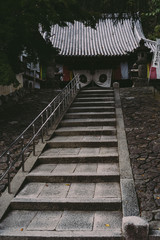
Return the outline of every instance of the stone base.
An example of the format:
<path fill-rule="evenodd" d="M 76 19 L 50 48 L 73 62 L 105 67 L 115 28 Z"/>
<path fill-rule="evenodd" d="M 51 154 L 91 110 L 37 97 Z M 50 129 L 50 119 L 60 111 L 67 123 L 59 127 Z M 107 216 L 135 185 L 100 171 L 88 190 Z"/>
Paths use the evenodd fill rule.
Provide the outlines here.
<path fill-rule="evenodd" d="M 148 222 L 143 219 L 139 217 L 133 216 L 129 216 L 131 217 L 124 217 L 123 220 L 122 229 L 123 227 L 123 233 L 126 240 L 147 240 L 148 238 L 149 230 L 149 226 Z"/>

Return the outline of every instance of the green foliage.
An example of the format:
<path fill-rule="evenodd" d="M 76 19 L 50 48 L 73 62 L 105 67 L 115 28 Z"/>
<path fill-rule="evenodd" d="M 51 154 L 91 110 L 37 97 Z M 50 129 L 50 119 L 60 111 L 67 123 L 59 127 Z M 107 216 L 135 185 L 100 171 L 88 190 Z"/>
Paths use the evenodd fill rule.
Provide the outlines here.
<path fill-rule="evenodd" d="M 57 54 L 57 50 L 52 48 L 50 40 L 51 25 L 58 24 L 65 27 L 67 21 L 73 23 L 75 19 L 81 21 L 93 27 L 103 13 L 119 13 L 119 18 L 121 18 L 123 13 L 130 13 L 130 16 L 136 18 L 137 14 L 134 13 L 140 12 L 145 23 L 148 18 L 151 23 L 144 25 L 148 35 L 152 33 L 153 37 L 159 36 L 160 1 L 158 0 L 83 0 L 10 0 L 2 0 L 0 3 L 0 83 L 7 84 L 14 81 L 15 77 L 13 77 L 15 74 L 23 71 L 19 58 L 23 51 L 27 52 L 30 61 L 36 62 L 37 59 L 45 65 Z M 46 32 L 46 37 L 44 40 L 39 31 L 40 25 L 43 32 Z M 155 32 L 153 30 L 156 25 Z"/>
<path fill-rule="evenodd" d="M 142 21 L 144 29 L 145 35 L 149 38 L 155 40 L 156 38 L 160 38 L 159 28 L 160 20 L 160 1 L 158 0 L 147 0 L 148 4 L 148 6 L 147 11 L 141 14 L 142 17 Z"/>
<path fill-rule="evenodd" d="M 6 58 L 6 56 L 3 56 L 3 58 L 1 54 L 0 59 L 0 85 L 10 85 L 12 82 L 15 87 L 18 86 L 19 83 L 18 82 L 16 79 L 15 75 L 11 67 Z"/>

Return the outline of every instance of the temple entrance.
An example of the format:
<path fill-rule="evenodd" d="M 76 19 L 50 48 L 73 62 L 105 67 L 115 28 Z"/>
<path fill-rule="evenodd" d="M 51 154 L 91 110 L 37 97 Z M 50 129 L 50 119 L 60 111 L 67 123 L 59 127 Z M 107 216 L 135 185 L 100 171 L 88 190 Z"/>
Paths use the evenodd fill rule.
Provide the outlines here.
<path fill-rule="evenodd" d="M 92 82 L 96 84 L 97 86 L 104 87 L 110 87 L 111 85 L 112 69 L 102 69 L 100 70 L 96 70 L 93 72 L 92 72 L 89 70 L 78 70 L 74 71 L 74 75 L 75 74 L 79 73 L 80 81 L 82 87 L 84 87 L 92 83 Z"/>

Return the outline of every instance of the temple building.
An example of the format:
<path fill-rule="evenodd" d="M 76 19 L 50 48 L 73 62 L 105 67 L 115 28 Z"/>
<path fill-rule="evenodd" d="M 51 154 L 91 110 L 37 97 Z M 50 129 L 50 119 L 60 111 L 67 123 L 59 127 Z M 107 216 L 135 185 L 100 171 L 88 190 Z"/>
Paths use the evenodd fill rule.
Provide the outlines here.
<path fill-rule="evenodd" d="M 130 85 L 130 71 L 137 58 L 135 50 L 139 47 L 140 40 L 143 39 L 146 47 L 148 47 L 150 51 L 148 58 L 148 63 L 151 62 L 153 52 L 155 51 L 156 46 L 156 42 L 145 38 L 142 28 L 140 20 L 135 20 L 127 18 L 120 20 L 113 20 L 109 14 L 107 18 L 98 22 L 95 29 L 84 25 L 83 23 L 75 21 L 74 24 L 68 22 L 66 27 L 61 27 L 57 25 L 53 26 L 51 30 L 51 41 L 54 47 L 59 49 L 59 53 L 55 59 L 58 72 L 63 75 L 63 81 L 69 81 L 76 73 L 80 73 L 80 80 L 83 87 L 93 82 L 99 86 L 106 87 L 110 87 L 114 81 L 119 81 L 121 86 Z"/>

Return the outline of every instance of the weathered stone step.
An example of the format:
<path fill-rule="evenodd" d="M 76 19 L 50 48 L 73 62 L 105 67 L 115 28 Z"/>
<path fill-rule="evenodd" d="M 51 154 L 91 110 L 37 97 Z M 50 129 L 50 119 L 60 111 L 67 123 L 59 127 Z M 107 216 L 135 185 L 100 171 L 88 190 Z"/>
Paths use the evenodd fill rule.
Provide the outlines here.
<path fill-rule="evenodd" d="M 113 106 L 95 106 L 97 107 L 93 106 L 88 106 L 90 107 L 86 106 L 82 106 L 84 107 L 70 107 L 68 111 L 67 112 L 67 113 L 78 112 L 88 112 L 92 111 L 97 112 L 106 112 L 115 111 L 115 107 Z"/>
<path fill-rule="evenodd" d="M 121 210 L 121 199 L 115 198 L 105 199 L 99 199 L 93 198 L 95 199 L 85 198 L 82 199 L 78 198 L 71 198 L 67 199 L 65 198 L 53 199 L 55 198 L 50 199 L 46 199 L 42 198 L 34 199 L 14 198 L 11 203 L 10 207 L 14 210 L 27 210 L 42 211 L 61 211 L 65 210 L 76 211 L 81 211 L 85 209 L 87 209 L 87 211 L 117 211 Z"/>
<path fill-rule="evenodd" d="M 73 102 L 72 106 L 74 107 L 77 106 L 81 107 L 86 106 L 114 106 L 115 104 L 115 102 L 113 101 L 105 101 L 99 102 L 95 101 L 91 102 L 92 101 L 88 102 Z"/>
<path fill-rule="evenodd" d="M 109 182 L 105 183 L 101 182 L 97 183 L 70 183 L 66 182 L 62 183 L 46 183 L 32 182 L 23 186 L 18 194 L 12 201 L 13 202 L 19 201 L 18 199 L 24 200 L 22 199 L 32 200 L 36 199 L 36 200 L 40 199 L 40 201 L 45 200 L 49 200 L 53 201 L 52 200 L 56 201 L 62 198 L 62 202 L 66 201 L 67 202 L 71 200 L 72 201 L 76 203 L 78 202 L 76 201 L 89 202 L 89 198 L 94 204 L 94 200 L 96 201 L 100 201 L 104 202 L 106 201 L 111 202 L 113 201 L 108 201 L 112 199 L 115 203 L 117 200 L 115 199 L 120 199 L 120 184 L 117 182 Z"/>
<path fill-rule="evenodd" d="M 0 238 L 4 240 L 25 240 L 54 239 L 58 240 L 62 239 L 69 240 L 85 240 L 89 239 L 91 240 L 96 239 L 96 240 L 100 239 L 111 240 L 122 239 L 121 227 L 122 223 L 122 215 L 120 211 L 62 211 L 31 211 L 13 210 L 6 216 L 1 227 L 5 230 L 0 231 Z"/>
<path fill-rule="evenodd" d="M 97 201 L 102 199 L 103 201 L 109 199 L 115 199 L 119 198 L 120 200 L 120 185 L 118 182 L 96 183 L 67 183 L 69 182 L 63 183 L 40 183 L 32 182 L 34 183 L 30 183 L 26 184 L 14 199 L 16 202 L 18 198 L 23 199 L 23 198 L 28 199 L 45 199 L 47 200 L 52 199 L 50 200 L 61 198 L 63 203 L 65 198 L 68 202 L 71 199 L 73 202 L 74 198 L 76 203 L 80 199 L 88 202 L 88 199 L 92 199 L 94 203 L 94 198 Z"/>
<path fill-rule="evenodd" d="M 47 142 L 47 147 L 52 148 L 59 148 L 63 147 L 65 148 L 70 147 L 68 148 L 91 147 L 117 147 L 118 145 L 117 138 L 114 136 L 108 136 L 104 135 L 100 136 L 88 136 L 84 135 L 86 136 L 57 136 Z"/>
<path fill-rule="evenodd" d="M 76 96 L 79 98 L 83 98 L 83 97 L 87 98 L 94 97 L 114 97 L 114 93 L 92 93 L 88 94 L 81 92 Z"/>
<path fill-rule="evenodd" d="M 100 135 L 116 135 L 116 128 L 113 126 L 107 126 L 101 127 L 103 126 L 95 127 L 90 126 L 88 127 L 61 127 L 56 130 L 53 135 L 54 136 L 72 136 L 89 135 L 93 135 L 91 136 Z"/>
<path fill-rule="evenodd" d="M 115 111 L 115 107 L 113 106 L 95 106 L 97 107 L 93 106 L 88 106 L 90 107 L 86 106 L 82 106 L 84 107 L 70 107 L 68 111 L 67 112 L 67 113 L 78 112 L 88 112 L 92 111 L 97 112 L 106 112 Z"/>
<path fill-rule="evenodd" d="M 119 174 L 119 165 L 116 163 L 70 163 L 66 164 L 43 164 L 36 166 L 35 167 L 30 174 L 39 173 L 51 173 L 51 175 L 58 174 L 75 174 L 73 175 L 80 174 L 86 174 L 84 173 L 93 174 L 104 174 L 106 177 L 106 174 L 112 174 L 112 173 L 120 175 Z"/>
<path fill-rule="evenodd" d="M 77 102 L 92 102 L 90 101 L 97 102 L 101 102 L 106 101 L 104 102 L 109 101 L 114 101 L 114 97 L 93 97 L 92 96 L 85 98 L 81 98 L 77 97 L 74 101 L 74 103 Z"/>
<path fill-rule="evenodd" d="M 115 182 L 115 181 L 119 182 L 120 180 L 120 176 L 116 173 L 112 172 L 108 172 L 106 175 L 101 173 L 102 174 L 96 173 L 76 173 L 68 174 L 64 173 L 62 174 L 54 173 L 56 174 L 49 173 L 49 174 L 44 172 L 34 173 L 33 172 L 29 174 L 26 176 L 27 182 L 47 182 L 51 183 L 56 182 L 60 183 L 61 182 L 83 182 L 94 182 L 92 183 L 101 182 Z"/>
<path fill-rule="evenodd" d="M 86 164 L 88 160 L 88 163 L 98 163 L 112 162 L 116 162 L 118 158 L 118 149 L 113 147 L 109 148 L 105 147 L 99 147 L 101 148 L 95 147 L 97 148 L 53 148 L 45 150 L 40 156 L 39 155 L 38 161 L 41 162 L 45 161 L 45 163 L 69 163 L 86 162 Z"/>
<path fill-rule="evenodd" d="M 60 124 L 59 123 L 59 127 L 72 127 L 79 126 L 77 127 L 84 126 L 111 126 L 115 126 L 116 124 L 116 119 L 114 118 L 109 118 L 111 119 L 105 118 L 103 119 L 84 119 L 86 120 L 82 119 L 68 119 L 62 120 Z"/>
<path fill-rule="evenodd" d="M 11 229 L 13 230 L 1 231 L 0 232 L 1 239 L 6 240 L 46 240 L 47 238 L 50 240 L 50 239 L 55 240 L 97 240 L 101 239 L 104 240 L 121 240 L 123 239 L 121 231 L 118 229 L 111 230 L 105 231 L 101 230 L 101 231 L 57 231 L 42 231 L 40 230 L 33 232 L 33 230 L 31 231 L 26 230 L 28 231 L 19 232 L 15 230 Z"/>
<path fill-rule="evenodd" d="M 65 156 L 53 156 L 55 155 L 49 156 L 40 156 L 38 160 L 38 163 L 41 164 L 48 164 L 55 163 L 53 164 L 60 163 L 114 163 L 118 162 L 118 154 L 114 153 L 112 154 L 106 154 L 102 156 L 98 155 L 82 156 L 75 156 L 71 155 Z"/>
<path fill-rule="evenodd" d="M 103 112 L 99 113 L 95 112 L 81 112 L 79 113 L 69 113 L 65 114 L 64 119 L 75 119 L 79 118 L 77 119 L 82 118 L 102 118 L 100 119 L 105 118 L 114 118 L 115 116 L 115 112 Z"/>
<path fill-rule="evenodd" d="M 94 93 L 107 93 L 105 94 L 110 93 L 114 93 L 114 90 L 112 89 L 82 89 L 80 93 L 85 93 L 89 94 Z"/>

